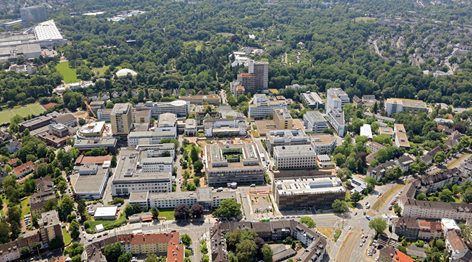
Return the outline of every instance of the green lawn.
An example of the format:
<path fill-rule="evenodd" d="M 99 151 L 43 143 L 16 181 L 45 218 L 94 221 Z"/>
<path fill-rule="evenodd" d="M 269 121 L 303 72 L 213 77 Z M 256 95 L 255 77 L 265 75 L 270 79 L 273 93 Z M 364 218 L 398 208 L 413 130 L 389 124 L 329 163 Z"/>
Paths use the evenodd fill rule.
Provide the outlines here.
<path fill-rule="evenodd" d="M 71 237 L 69 233 L 69 231 L 68 233 L 64 227 L 62 230 L 63 234 L 64 242 L 65 247 L 66 246 L 70 244 L 71 242 Z"/>
<path fill-rule="evenodd" d="M 66 83 L 72 83 L 79 82 L 79 78 L 78 80 L 77 77 L 75 69 L 73 69 L 69 68 L 69 62 L 60 62 L 56 67 L 56 68 L 61 75 L 63 76 L 65 84 Z"/>
<path fill-rule="evenodd" d="M 174 220 L 174 209 L 159 209 L 159 217 L 166 217 L 167 220 Z"/>
<path fill-rule="evenodd" d="M 32 104 L 16 109 L 7 110 L 3 111 L 0 111 L 0 124 L 7 123 L 9 123 L 11 118 L 15 116 L 16 115 L 20 115 L 21 117 L 25 117 L 29 115 L 38 115 L 46 111 L 40 104 Z"/>
<path fill-rule="evenodd" d="M 123 213 L 119 219 L 114 221 L 104 220 L 93 221 L 91 220 L 87 220 L 87 223 L 88 221 L 90 226 L 89 228 L 93 230 L 95 233 L 95 229 L 96 225 L 102 224 L 105 230 L 109 230 L 120 226 L 124 223 L 126 223 L 126 217 Z"/>
<path fill-rule="evenodd" d="M 21 202 L 21 205 L 22 217 L 25 217 L 23 216 L 31 213 L 30 208 L 30 196 L 26 198 L 26 200 Z"/>
<path fill-rule="evenodd" d="M 105 71 L 111 66 L 104 65 L 106 66 L 104 66 L 100 68 L 95 68 L 94 66 L 93 71 L 98 75 L 100 75 L 105 73 Z"/>

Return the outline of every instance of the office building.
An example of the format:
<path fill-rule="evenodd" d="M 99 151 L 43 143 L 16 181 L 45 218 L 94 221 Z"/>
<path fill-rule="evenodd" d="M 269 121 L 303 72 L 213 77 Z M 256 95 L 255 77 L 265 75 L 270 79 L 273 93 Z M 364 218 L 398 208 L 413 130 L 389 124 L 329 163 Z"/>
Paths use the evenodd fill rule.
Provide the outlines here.
<path fill-rule="evenodd" d="M 74 188 L 75 194 L 79 195 L 85 199 L 101 199 L 103 195 L 108 179 L 111 162 L 107 161 L 100 165 L 96 164 L 86 164 L 77 168 L 79 176 L 74 184 Z"/>
<path fill-rule="evenodd" d="M 101 137 L 103 138 L 83 139 L 76 139 L 74 143 L 74 147 L 80 150 L 81 152 L 93 150 L 91 149 L 96 148 L 104 147 L 107 151 L 108 152 L 114 154 L 116 153 L 117 145 L 117 140 L 116 138 L 108 137 Z"/>
<path fill-rule="evenodd" d="M 327 108 L 340 109 L 346 104 L 350 103 L 350 100 L 348 95 L 340 88 L 329 88 L 327 92 Z"/>
<path fill-rule="evenodd" d="M 112 127 L 112 131 L 113 135 L 123 136 L 127 136 L 129 134 L 132 127 L 133 121 L 132 106 L 128 103 L 118 103 L 114 105 L 114 106 L 110 116 L 111 123 Z"/>
<path fill-rule="evenodd" d="M 316 135 L 312 135 L 310 136 L 312 145 L 316 154 L 318 155 L 323 154 L 329 154 L 333 153 L 336 147 L 337 140 L 335 136 L 334 135 L 326 134 L 320 134 Z"/>
<path fill-rule="evenodd" d="M 111 118 L 110 116 L 113 109 L 98 109 L 97 112 L 97 117 L 99 121 L 103 121 L 104 122 L 109 123 L 111 122 Z"/>
<path fill-rule="evenodd" d="M 30 22 L 35 23 L 43 22 L 47 19 L 46 12 L 46 7 L 44 6 L 32 6 L 30 7 L 20 8 L 20 12 L 22 23 L 25 27 L 29 26 Z"/>
<path fill-rule="evenodd" d="M 346 128 L 344 114 L 344 112 L 339 108 L 336 109 L 328 108 L 327 119 L 332 128 L 335 130 L 338 135 L 338 136 L 343 137 L 345 136 Z"/>
<path fill-rule="evenodd" d="M 143 146 L 145 147 L 134 149 L 122 149 L 120 154 L 113 178 L 111 187 L 113 196 L 122 195 L 128 195 L 132 192 L 140 191 L 159 192 L 172 192 L 172 172 L 173 158 L 171 153 L 171 159 L 159 157 L 155 158 L 159 153 L 154 150 L 156 146 Z"/>
<path fill-rule="evenodd" d="M 325 177 L 323 178 L 308 178 L 286 179 L 279 179 L 273 183 L 273 190 L 276 202 L 279 208 L 317 207 L 330 206 L 335 199 L 344 200 L 345 198 L 346 191 L 342 184 L 342 181 L 336 177 Z"/>
<path fill-rule="evenodd" d="M 388 135 L 392 138 L 393 138 L 395 133 L 393 129 L 391 128 L 384 127 L 380 127 L 379 130 L 379 135 Z"/>
<path fill-rule="evenodd" d="M 316 154 L 314 150 L 311 145 L 294 145 L 290 146 L 277 146 L 273 148 L 274 165 L 279 169 L 291 169 L 316 168 L 317 164 L 316 158 Z"/>
<path fill-rule="evenodd" d="M 300 94 L 301 97 L 304 103 L 305 101 L 306 105 L 312 109 L 323 109 L 325 108 L 325 104 L 324 100 L 320 97 L 318 93 L 314 92 L 306 91 L 308 92 Z"/>
<path fill-rule="evenodd" d="M 397 132 L 396 134 L 395 132 L 395 145 L 398 147 L 403 147 L 407 149 L 411 148 L 410 147 L 410 145 L 406 133 L 401 132 Z"/>
<path fill-rule="evenodd" d="M 73 115 L 69 113 L 70 114 L 64 114 L 52 119 L 50 122 L 52 124 L 61 124 L 68 127 L 73 127 L 77 126 L 77 118 L 73 116 Z"/>
<path fill-rule="evenodd" d="M 137 110 L 133 109 L 133 122 L 136 124 L 145 124 L 149 125 L 151 121 L 151 110 Z"/>
<path fill-rule="evenodd" d="M 53 239 L 58 238 L 64 241 L 62 231 L 62 225 L 59 219 L 58 214 L 56 210 L 51 210 L 53 211 L 43 212 L 41 215 L 40 219 L 38 219 L 38 223 L 40 228 L 40 233 L 43 247 L 47 248 Z"/>
<path fill-rule="evenodd" d="M 274 109 L 273 115 L 273 119 L 276 127 L 278 129 L 291 129 L 293 124 L 293 120 L 288 109 L 284 108 L 282 109 Z"/>
<path fill-rule="evenodd" d="M 197 133 L 197 121 L 194 119 L 187 119 L 185 122 L 185 129 L 184 131 L 187 136 L 195 136 Z"/>
<path fill-rule="evenodd" d="M 157 128 L 150 128 L 154 131 L 175 131 L 177 134 L 177 118 L 176 114 L 172 113 L 164 113 L 160 115 L 159 114 Z"/>
<path fill-rule="evenodd" d="M 250 92 L 254 94 L 268 89 L 269 62 L 256 62 L 250 59 L 248 67 L 248 73 L 239 74 L 237 77 L 238 84 L 234 84 L 233 86 L 237 86 L 240 85 L 244 87 L 244 91 L 246 94 Z"/>
<path fill-rule="evenodd" d="M 55 147 L 59 147 L 64 146 L 69 138 L 70 132 L 69 134 L 69 129 L 68 127 L 61 124 L 50 124 L 49 127 L 49 131 L 43 133 L 39 133 L 35 135 L 37 137 L 42 140 L 46 141 L 46 143 L 51 145 Z"/>
<path fill-rule="evenodd" d="M 208 186 L 225 185 L 233 182 L 246 184 L 259 183 L 257 184 L 264 183 L 264 169 L 260 158 L 253 143 L 232 144 L 226 143 L 225 145 L 219 144 L 210 144 L 205 146 L 204 162 L 207 175 Z"/>
<path fill-rule="evenodd" d="M 201 105 L 204 103 L 202 102 L 207 102 L 209 104 L 218 105 L 220 102 L 220 97 L 217 95 L 191 95 L 189 96 L 180 96 L 179 99 L 185 101 L 189 102 L 191 104 Z"/>
<path fill-rule="evenodd" d="M 50 122 L 53 118 L 49 116 L 40 116 L 35 118 L 34 118 L 23 122 L 18 124 L 19 128 L 19 131 L 22 132 L 26 129 L 29 129 L 29 131 L 32 131 L 41 127 L 46 126 L 50 124 Z"/>
<path fill-rule="evenodd" d="M 277 146 L 301 145 L 307 145 L 311 143 L 310 138 L 303 130 L 299 129 L 285 129 L 281 130 L 270 130 L 266 135 L 266 144 L 269 155 L 273 153 L 273 148 Z"/>
<path fill-rule="evenodd" d="M 307 111 L 303 116 L 304 123 L 305 125 L 305 129 L 307 132 L 320 133 L 326 128 L 328 128 L 327 120 L 323 117 L 319 111 Z"/>
<path fill-rule="evenodd" d="M 156 102 L 148 101 L 144 104 L 141 103 L 136 106 L 136 110 L 147 109 L 151 110 L 151 118 L 158 119 L 159 115 L 165 113 L 173 113 L 180 117 L 187 117 L 190 113 L 190 103 L 186 101 L 180 100 L 177 100 L 169 102 Z"/>
<path fill-rule="evenodd" d="M 89 139 L 98 138 L 102 137 L 103 132 L 105 131 L 106 125 L 105 121 L 101 121 L 99 122 L 91 122 L 89 125 L 88 123 L 84 125 L 78 130 L 77 135 L 78 139 Z"/>
<path fill-rule="evenodd" d="M 428 107 L 427 106 L 423 101 L 417 100 L 406 100 L 391 98 L 392 99 L 387 99 L 386 106 L 386 111 L 388 116 L 390 116 L 395 113 L 398 113 L 404 110 L 412 111 L 416 113 L 420 111 L 427 111 Z"/>
<path fill-rule="evenodd" d="M 133 132 L 129 133 L 128 137 L 128 146 L 136 146 L 141 143 L 155 144 L 159 144 L 162 139 L 169 138 L 174 139 L 178 136 L 176 131 L 140 131 L 138 132 Z M 146 141 L 144 142 L 139 142 L 141 141 Z"/>
<path fill-rule="evenodd" d="M 187 204 L 191 206 L 195 204 L 200 204 L 206 209 L 217 208 L 223 200 L 230 199 L 236 200 L 236 191 L 227 191 L 227 190 L 218 192 L 219 190 L 208 187 L 198 187 L 196 191 L 176 192 L 171 192 L 164 194 L 160 193 L 138 192 L 131 192 L 129 202 L 131 205 L 138 204 L 142 207 L 148 209 L 153 207 L 162 208 L 174 208 L 180 204 Z"/>
<path fill-rule="evenodd" d="M 267 116 L 273 116 L 274 109 L 287 109 L 287 104 L 286 99 L 282 96 L 268 97 L 264 94 L 257 94 L 253 96 L 253 103 L 249 105 L 249 109 L 248 114 L 249 118 L 263 118 Z"/>
<path fill-rule="evenodd" d="M 247 126 L 244 118 L 238 118 L 216 119 L 207 119 L 203 121 L 203 124 L 206 137 L 219 136 L 223 135 L 226 136 L 245 136 L 247 133 Z"/>

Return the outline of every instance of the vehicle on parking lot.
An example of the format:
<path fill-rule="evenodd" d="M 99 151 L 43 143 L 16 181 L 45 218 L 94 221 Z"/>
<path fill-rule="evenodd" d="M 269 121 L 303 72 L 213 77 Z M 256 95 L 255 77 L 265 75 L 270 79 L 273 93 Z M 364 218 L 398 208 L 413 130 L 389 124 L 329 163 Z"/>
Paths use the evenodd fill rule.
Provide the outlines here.
<path fill-rule="evenodd" d="M 94 240 L 92 239 L 88 239 L 88 242 L 92 242 Z"/>
<path fill-rule="evenodd" d="M 360 246 L 361 247 L 364 245 L 361 243 Z"/>

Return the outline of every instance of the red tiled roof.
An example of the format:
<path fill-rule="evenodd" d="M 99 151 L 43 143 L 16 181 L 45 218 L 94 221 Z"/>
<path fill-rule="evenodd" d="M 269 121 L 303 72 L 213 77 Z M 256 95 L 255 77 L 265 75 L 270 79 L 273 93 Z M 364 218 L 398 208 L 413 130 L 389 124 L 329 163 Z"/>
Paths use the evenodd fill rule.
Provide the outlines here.
<path fill-rule="evenodd" d="M 15 158 L 7 162 L 8 165 L 13 166 L 14 166 L 19 158 Z"/>
<path fill-rule="evenodd" d="M 32 161 L 30 161 L 26 163 L 19 166 L 15 168 L 14 169 L 15 174 L 19 174 L 23 171 L 27 169 L 32 170 L 34 170 L 34 165 Z"/>
<path fill-rule="evenodd" d="M 242 74 L 240 75 L 242 76 L 254 76 L 254 74 L 244 73 Z"/>
<path fill-rule="evenodd" d="M 393 261 L 400 262 L 414 262 L 415 260 L 405 254 L 400 251 L 397 250 L 395 255 L 394 256 Z"/>
<path fill-rule="evenodd" d="M 80 155 L 77 159 L 75 163 L 75 165 L 97 164 L 102 164 L 106 161 L 111 161 L 112 157 L 113 156 L 106 155 L 108 156 L 88 156 Z"/>
<path fill-rule="evenodd" d="M 169 241 L 167 253 L 167 261 L 170 262 L 182 262 L 184 258 L 184 249 L 185 251 L 184 245 L 179 244 L 179 237 L 174 237 Z"/>

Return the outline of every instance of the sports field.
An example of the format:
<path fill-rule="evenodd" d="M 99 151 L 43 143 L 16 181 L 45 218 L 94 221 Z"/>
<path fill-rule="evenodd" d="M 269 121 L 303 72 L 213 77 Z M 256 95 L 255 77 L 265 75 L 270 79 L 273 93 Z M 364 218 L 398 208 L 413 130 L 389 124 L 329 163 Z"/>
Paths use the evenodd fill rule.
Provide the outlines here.
<path fill-rule="evenodd" d="M 0 112 L 0 124 L 7 123 L 9 123 L 11 118 L 15 116 L 16 115 L 20 115 L 21 117 L 25 117 L 29 115 L 38 115 L 45 111 L 47 111 L 39 104 L 30 104 L 32 105 L 27 105 L 27 106 L 16 109 L 1 111 Z"/>
<path fill-rule="evenodd" d="M 73 69 L 69 68 L 69 62 L 62 62 L 58 64 L 57 63 L 56 68 L 61 75 L 63 76 L 65 84 L 66 83 L 74 83 L 79 82 L 79 78 L 78 80 L 77 77 L 75 69 Z"/>

